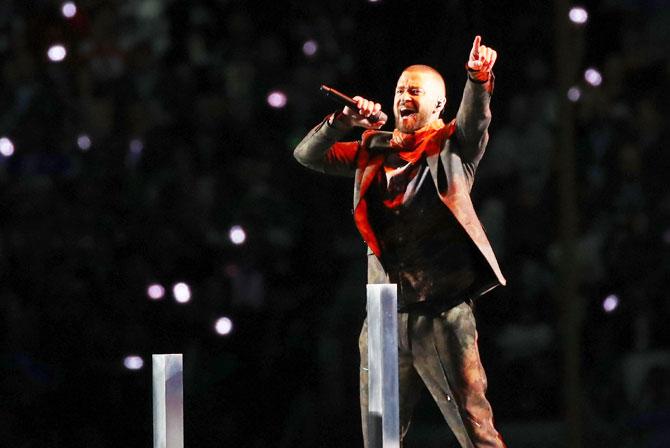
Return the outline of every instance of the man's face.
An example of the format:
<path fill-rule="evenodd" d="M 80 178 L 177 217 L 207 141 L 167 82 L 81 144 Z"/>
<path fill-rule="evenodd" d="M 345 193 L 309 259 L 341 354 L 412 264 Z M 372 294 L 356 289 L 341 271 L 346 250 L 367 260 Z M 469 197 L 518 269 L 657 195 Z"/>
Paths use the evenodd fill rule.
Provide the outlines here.
<path fill-rule="evenodd" d="M 395 127 L 402 132 L 411 133 L 438 119 L 446 101 L 444 97 L 444 84 L 438 74 L 421 70 L 406 70 L 401 74 L 396 87 L 394 102 Z"/>

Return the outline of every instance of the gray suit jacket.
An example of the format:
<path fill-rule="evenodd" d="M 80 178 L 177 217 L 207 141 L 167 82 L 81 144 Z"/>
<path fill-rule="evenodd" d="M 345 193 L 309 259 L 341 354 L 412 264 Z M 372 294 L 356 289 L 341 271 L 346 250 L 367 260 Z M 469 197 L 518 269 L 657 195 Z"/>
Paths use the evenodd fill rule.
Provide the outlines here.
<path fill-rule="evenodd" d="M 490 101 L 494 81 L 493 77 L 487 83 L 481 84 L 468 79 L 456 117 L 450 124 L 455 125 L 455 132 L 444 143 L 439 153 L 427 155 L 426 160 L 433 180 L 441 200 L 449 209 L 471 239 L 492 270 L 492 281 L 480 286 L 476 295 L 481 295 L 499 285 L 507 283 L 501 272 L 490 243 L 476 214 L 470 196 L 477 167 L 484 153 L 488 138 L 488 127 L 491 120 Z M 354 176 L 354 218 L 361 235 L 368 245 L 368 283 L 383 283 L 385 274 L 379 260 L 379 251 L 376 240 L 368 221 L 365 194 L 383 163 L 393 133 L 383 131 L 365 132 L 361 141 L 339 142 L 346 132 L 329 126 L 326 119 L 308 133 L 294 150 L 294 156 L 301 164 L 311 169 L 328 174 Z"/>

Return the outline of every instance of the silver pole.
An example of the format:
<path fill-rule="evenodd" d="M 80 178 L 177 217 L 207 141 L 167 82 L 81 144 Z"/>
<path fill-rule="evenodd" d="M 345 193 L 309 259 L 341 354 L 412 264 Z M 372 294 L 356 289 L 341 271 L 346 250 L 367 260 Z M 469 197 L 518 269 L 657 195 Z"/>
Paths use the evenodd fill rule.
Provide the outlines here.
<path fill-rule="evenodd" d="M 399 448 L 399 399 L 398 376 L 398 341 L 397 318 L 397 286 L 393 284 L 367 284 L 368 349 L 369 400 L 368 417 L 368 439 L 370 448 Z"/>
<path fill-rule="evenodd" d="M 182 354 L 154 354 L 152 358 L 153 376 L 153 412 L 154 448 L 184 448 L 183 425 L 183 367 Z"/>

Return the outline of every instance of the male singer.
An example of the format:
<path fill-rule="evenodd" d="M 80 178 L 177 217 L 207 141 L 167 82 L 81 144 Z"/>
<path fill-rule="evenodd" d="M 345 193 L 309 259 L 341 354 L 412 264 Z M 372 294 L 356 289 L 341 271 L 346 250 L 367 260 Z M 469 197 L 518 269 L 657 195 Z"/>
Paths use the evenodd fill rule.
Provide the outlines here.
<path fill-rule="evenodd" d="M 329 116 L 309 133 L 295 149 L 294 156 L 304 166 L 324 173 L 354 176 L 354 221 L 368 247 L 368 283 L 394 283 L 398 284 L 399 369 L 401 441 L 406 434 L 422 382 L 427 387 L 462 447 L 505 447 L 494 425 L 492 410 L 486 397 L 487 379 L 478 352 L 476 327 L 472 307 L 472 300 L 505 282 L 489 242 L 477 217 L 470 198 L 475 172 L 486 148 L 491 112 L 489 106 L 494 80 L 492 69 L 496 60 L 496 51 L 481 44 L 481 37 L 476 35 L 467 65 L 467 79 L 461 104 L 455 119 L 446 124 L 439 117 L 447 102 L 444 80 L 437 71 L 425 65 L 412 65 L 403 71 L 397 83 L 394 99 L 395 128 L 393 132 L 377 131 L 384 121 L 371 122 L 368 118 L 381 112 L 381 104 L 355 96 L 357 110 L 348 107 Z M 364 442 L 368 446 L 367 433 L 367 320 L 360 335 L 360 392 Z M 359 141 L 338 142 L 354 126 L 367 128 Z"/>

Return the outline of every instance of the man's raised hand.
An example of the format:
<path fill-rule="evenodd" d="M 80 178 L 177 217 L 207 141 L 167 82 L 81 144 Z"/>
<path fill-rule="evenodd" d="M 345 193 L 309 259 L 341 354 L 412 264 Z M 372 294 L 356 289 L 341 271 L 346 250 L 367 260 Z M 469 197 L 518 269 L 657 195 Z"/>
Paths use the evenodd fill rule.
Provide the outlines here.
<path fill-rule="evenodd" d="M 343 118 L 349 125 L 363 127 L 369 129 L 377 129 L 384 125 L 386 121 L 378 121 L 371 123 L 368 119 L 368 117 L 378 114 L 381 110 L 381 104 L 363 98 L 359 96 L 352 97 L 356 102 L 357 111 L 347 106 L 345 106 L 342 112 Z"/>
<path fill-rule="evenodd" d="M 467 64 L 467 68 L 471 71 L 470 76 L 480 81 L 485 81 L 489 79 L 490 73 L 494 65 L 497 58 L 497 52 L 493 49 L 487 46 L 481 45 L 481 36 L 477 35 L 474 40 L 473 44 Z"/>

